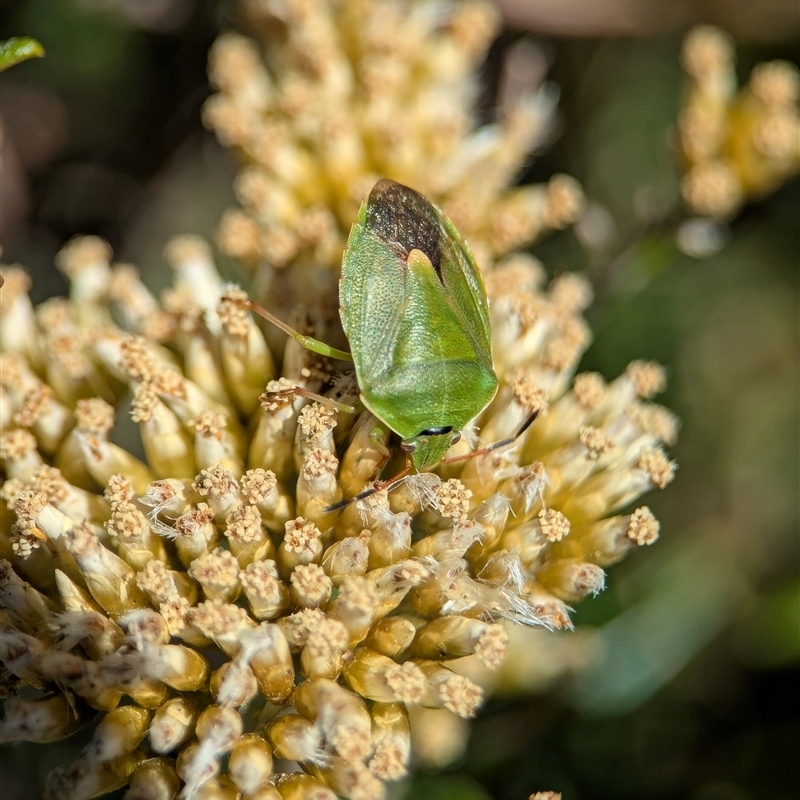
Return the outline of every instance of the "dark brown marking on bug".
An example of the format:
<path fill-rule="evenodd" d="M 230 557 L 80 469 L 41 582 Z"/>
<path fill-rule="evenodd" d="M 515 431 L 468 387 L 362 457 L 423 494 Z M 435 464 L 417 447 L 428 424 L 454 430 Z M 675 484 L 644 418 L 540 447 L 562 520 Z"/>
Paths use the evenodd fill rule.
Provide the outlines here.
<path fill-rule="evenodd" d="M 383 178 L 373 187 L 367 208 L 366 225 L 381 239 L 395 249 L 405 262 L 410 252 L 414 249 L 419 250 L 427 256 L 433 266 L 438 278 L 442 282 L 441 265 L 442 251 L 441 247 L 442 233 L 441 226 L 435 210 L 423 195 L 410 188 Z"/>

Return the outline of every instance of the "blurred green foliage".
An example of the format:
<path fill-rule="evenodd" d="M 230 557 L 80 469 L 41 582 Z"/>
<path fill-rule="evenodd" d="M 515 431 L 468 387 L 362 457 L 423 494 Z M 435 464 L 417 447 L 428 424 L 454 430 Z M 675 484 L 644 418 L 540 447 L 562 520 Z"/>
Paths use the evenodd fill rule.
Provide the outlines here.
<path fill-rule="evenodd" d="M 44 50 L 41 44 L 36 40 L 30 37 L 13 37 L 7 40 L 0 41 L 0 72 L 32 58 L 39 58 L 44 56 Z"/>

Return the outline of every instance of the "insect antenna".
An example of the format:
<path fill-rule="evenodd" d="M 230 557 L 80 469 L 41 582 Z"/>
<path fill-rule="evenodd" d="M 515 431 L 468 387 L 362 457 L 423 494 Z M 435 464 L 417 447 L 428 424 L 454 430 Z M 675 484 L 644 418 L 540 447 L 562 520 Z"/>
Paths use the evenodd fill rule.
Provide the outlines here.
<path fill-rule="evenodd" d="M 344 361 L 352 361 L 352 354 L 333 347 L 312 337 L 301 334 L 274 315 L 261 305 L 247 298 L 225 296 L 227 300 L 254 312 L 285 333 L 296 341 L 304 348 L 321 355 Z"/>
<path fill-rule="evenodd" d="M 265 392 L 264 396 L 268 400 L 281 400 L 290 401 L 296 397 L 303 397 L 334 409 L 340 411 L 351 414 L 357 414 L 359 411 L 359 407 L 341 402 L 310 391 L 300 386 L 291 387 L 271 392 Z"/>
<path fill-rule="evenodd" d="M 411 465 L 409 464 L 400 472 L 395 475 L 391 478 L 377 482 L 367 489 L 352 497 L 344 499 L 324 508 L 323 511 L 327 513 L 339 510 L 346 507 L 351 503 L 365 499 L 385 489 L 390 490 L 402 481 L 411 471 Z"/>
<path fill-rule="evenodd" d="M 440 463 L 454 463 L 471 459 L 475 457 L 484 455 L 513 443 L 525 433 L 539 415 L 539 410 L 537 409 L 527 418 L 514 435 L 481 448 L 466 454 L 442 459 Z"/>

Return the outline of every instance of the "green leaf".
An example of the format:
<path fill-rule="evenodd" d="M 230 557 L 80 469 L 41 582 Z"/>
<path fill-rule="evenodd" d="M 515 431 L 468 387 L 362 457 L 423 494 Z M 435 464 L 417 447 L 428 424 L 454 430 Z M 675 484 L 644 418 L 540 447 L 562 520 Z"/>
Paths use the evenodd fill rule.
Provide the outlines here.
<path fill-rule="evenodd" d="M 45 53 L 44 49 L 40 42 L 30 37 L 13 37 L 13 38 L 0 42 L 0 72 L 29 59 L 43 57 Z"/>

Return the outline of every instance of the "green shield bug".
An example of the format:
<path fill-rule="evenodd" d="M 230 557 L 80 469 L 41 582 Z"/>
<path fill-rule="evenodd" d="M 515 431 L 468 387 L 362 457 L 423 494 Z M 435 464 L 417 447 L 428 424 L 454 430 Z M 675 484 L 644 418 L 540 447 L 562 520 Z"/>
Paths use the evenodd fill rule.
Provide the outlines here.
<path fill-rule="evenodd" d="M 381 421 L 402 438 L 402 448 L 409 453 L 414 467 L 419 471 L 437 464 L 460 435 L 460 431 L 490 403 L 498 386 L 492 362 L 488 305 L 482 279 L 468 248 L 451 223 L 433 204 L 414 190 L 385 179 L 378 182 L 362 206 L 350 234 L 344 254 L 340 287 L 340 316 L 351 350 L 362 402 Z"/>
<path fill-rule="evenodd" d="M 312 351 L 354 363 L 361 404 L 401 439 L 401 446 L 418 472 L 432 467 L 442 460 L 447 450 L 459 439 L 461 430 L 490 404 L 499 384 L 493 368 L 488 303 L 482 278 L 466 242 L 438 208 L 417 191 L 385 178 L 375 185 L 353 224 L 344 252 L 340 285 L 340 318 L 352 352 L 347 353 L 300 334 L 254 303 L 247 304 Z M 355 408 L 336 403 L 298 388 L 289 391 L 355 412 Z M 469 455 L 483 453 L 514 441 L 510 438 Z M 517 436 L 534 420 L 530 417 Z"/>

